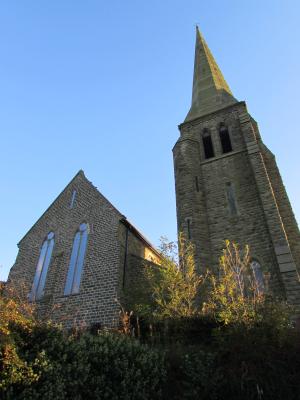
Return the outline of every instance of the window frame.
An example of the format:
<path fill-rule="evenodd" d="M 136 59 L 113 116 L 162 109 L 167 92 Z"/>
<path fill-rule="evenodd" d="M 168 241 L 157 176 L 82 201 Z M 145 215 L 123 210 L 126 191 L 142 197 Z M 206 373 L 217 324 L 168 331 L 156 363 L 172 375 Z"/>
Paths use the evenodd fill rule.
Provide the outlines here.
<path fill-rule="evenodd" d="M 78 194 L 76 189 L 74 188 L 72 191 L 71 201 L 70 201 L 69 205 L 69 209 L 73 209 L 76 201 L 77 195 Z"/>
<path fill-rule="evenodd" d="M 211 132 L 210 131 L 208 128 L 204 128 L 201 136 L 203 149 L 204 159 L 207 160 L 208 160 L 215 157 L 215 152 L 214 145 Z"/>
<path fill-rule="evenodd" d="M 67 296 L 77 294 L 80 292 L 80 287 L 85 258 L 88 243 L 89 227 L 88 223 L 84 222 L 79 225 L 74 237 L 72 244 L 72 249 L 69 264 L 64 291 L 64 295 Z"/>
<path fill-rule="evenodd" d="M 222 122 L 219 126 L 218 132 L 219 134 L 220 147 L 222 152 L 222 154 L 227 154 L 233 151 L 232 140 L 230 132 L 228 126 L 227 126 L 223 123 Z M 224 150 L 224 141 L 222 141 L 222 132 L 226 132 L 228 136 L 228 138 L 227 139 L 230 146 L 230 150 Z"/>
<path fill-rule="evenodd" d="M 230 217 L 236 217 L 239 215 L 239 211 L 237 199 L 236 192 L 235 184 L 234 183 L 230 181 L 226 181 L 225 186 L 225 191 L 227 203 L 227 207 Z M 229 190 L 231 189 L 233 203 L 231 202 L 229 194 Z M 232 208 L 232 203 L 233 205 L 233 207 Z"/>
<path fill-rule="evenodd" d="M 50 231 L 44 240 L 39 253 L 39 257 L 36 268 L 34 279 L 32 285 L 31 291 L 29 294 L 29 300 L 32 301 L 40 300 L 44 296 L 44 292 L 48 271 L 51 263 L 53 251 L 55 243 L 55 235 L 53 231 Z"/>
<path fill-rule="evenodd" d="M 252 258 L 249 263 L 250 265 L 251 271 L 255 280 L 257 283 L 258 284 L 257 289 L 258 294 L 264 294 L 266 289 L 264 273 L 263 272 L 261 264 L 256 258 Z M 253 266 L 254 263 L 259 266 L 258 267 L 254 268 Z M 258 275 L 257 273 L 258 271 Z"/>

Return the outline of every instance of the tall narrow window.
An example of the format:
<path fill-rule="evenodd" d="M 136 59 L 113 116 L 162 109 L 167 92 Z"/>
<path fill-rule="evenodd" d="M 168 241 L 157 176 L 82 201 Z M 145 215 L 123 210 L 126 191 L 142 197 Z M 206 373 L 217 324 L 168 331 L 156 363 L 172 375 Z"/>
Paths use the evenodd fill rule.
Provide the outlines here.
<path fill-rule="evenodd" d="M 192 219 L 190 218 L 186 218 L 187 234 L 188 241 L 189 240 L 191 240 L 191 225 Z"/>
<path fill-rule="evenodd" d="M 81 276 L 84 260 L 87 243 L 88 235 L 88 226 L 86 223 L 82 223 L 79 228 L 74 238 L 73 245 L 69 267 L 65 289 L 64 294 L 66 295 L 78 293 L 81 279 Z"/>
<path fill-rule="evenodd" d="M 36 271 L 33 283 L 31 292 L 29 296 L 30 301 L 39 300 L 44 294 L 44 290 L 46 279 L 47 274 L 51 259 L 51 257 L 54 245 L 54 233 L 50 232 L 48 235 L 41 248 L 39 259 L 37 265 Z"/>
<path fill-rule="evenodd" d="M 220 127 L 219 133 L 222 149 L 223 153 L 227 153 L 232 151 L 232 146 L 230 136 L 227 128 L 222 124 Z"/>
<path fill-rule="evenodd" d="M 75 200 L 76 199 L 77 191 L 74 189 L 72 193 L 72 195 L 69 207 L 71 210 L 74 206 Z"/>
<path fill-rule="evenodd" d="M 226 193 L 228 204 L 230 216 L 231 215 L 233 216 L 238 214 L 235 192 L 233 184 L 231 182 L 227 182 L 229 183 L 226 183 Z"/>
<path fill-rule="evenodd" d="M 198 176 L 195 176 L 195 182 L 196 190 L 198 193 L 200 189 L 199 188 L 199 181 Z"/>
<path fill-rule="evenodd" d="M 260 263 L 258 261 L 254 260 L 252 260 L 252 261 L 250 264 L 255 280 L 256 286 L 255 288 L 258 293 L 258 294 L 262 294 L 264 292 L 265 288 L 264 282 L 264 278 Z"/>
<path fill-rule="evenodd" d="M 202 138 L 204 150 L 204 154 L 206 159 L 208 159 L 214 157 L 214 150 L 212 141 L 211 136 L 208 130 L 206 128 L 203 132 Z"/>

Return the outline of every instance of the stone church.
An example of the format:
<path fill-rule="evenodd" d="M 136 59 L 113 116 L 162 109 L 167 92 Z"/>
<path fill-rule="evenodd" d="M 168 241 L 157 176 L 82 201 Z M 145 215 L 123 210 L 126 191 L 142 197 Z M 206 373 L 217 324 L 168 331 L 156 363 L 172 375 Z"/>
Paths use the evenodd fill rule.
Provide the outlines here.
<path fill-rule="evenodd" d="M 18 244 L 19 252 L 16 261 L 9 274 L 9 281 L 37 304 L 37 311 L 41 317 L 50 317 L 67 327 L 95 325 L 111 327 L 118 324 L 120 308 L 118 302 L 127 283 L 138 278 L 137 274 L 145 262 L 159 262 L 159 254 L 143 235 L 109 202 L 85 176 L 80 170 L 76 175 L 22 239 Z"/>
<path fill-rule="evenodd" d="M 300 308 L 300 289 L 298 272 L 300 267 L 300 236 L 298 227 L 273 154 L 262 141 L 257 124 L 248 112 L 245 102 L 236 100 L 197 27 L 192 99 L 192 104 L 184 122 L 179 126 L 180 136 L 173 149 L 176 191 L 178 229 L 185 231 L 187 235 L 195 244 L 197 265 L 200 271 L 207 267 L 212 268 L 217 272 L 218 259 L 225 239 L 250 245 L 252 257 L 251 267 L 263 287 L 266 274 L 270 276 L 270 290 L 284 297 L 292 304 Z"/>
<path fill-rule="evenodd" d="M 249 114 L 244 101 L 238 101 L 233 95 L 201 34 L 197 27 L 192 100 L 192 104 L 185 120 L 179 127 L 180 136 L 173 149 L 176 193 L 178 231 L 184 231 L 195 246 L 197 268 L 200 273 L 208 267 L 217 273 L 218 259 L 226 238 L 251 247 L 251 265 L 263 290 L 265 286 L 265 276 L 270 276 L 269 290 L 283 297 L 300 309 L 300 288 L 298 272 L 300 265 L 300 237 L 298 227 L 273 154 L 263 143 L 256 122 Z M 145 262 L 159 263 L 160 255 L 145 238 L 86 178 L 83 171 L 79 172 L 21 240 L 16 261 L 9 274 L 9 282 L 23 283 L 23 289 L 30 300 L 36 302 L 40 315 L 48 315 L 68 327 L 76 324 L 115 326 L 118 321 L 119 306 L 115 299 L 121 298 L 126 286 L 138 280 L 138 275 Z"/>

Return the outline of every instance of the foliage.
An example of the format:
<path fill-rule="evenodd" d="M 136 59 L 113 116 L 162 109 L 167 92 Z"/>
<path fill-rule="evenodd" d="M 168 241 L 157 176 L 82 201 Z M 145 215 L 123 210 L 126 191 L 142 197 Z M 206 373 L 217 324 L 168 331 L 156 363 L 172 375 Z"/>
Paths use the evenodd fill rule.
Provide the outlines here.
<path fill-rule="evenodd" d="M 204 288 L 204 279 L 196 274 L 192 247 L 181 235 L 179 253 L 173 243 L 162 242 L 161 250 L 163 255 L 162 266 L 152 266 L 147 273 L 147 289 L 152 301 L 144 304 L 152 316 L 151 329 L 152 335 L 162 336 L 157 341 L 154 336 L 142 338 L 151 344 L 143 344 L 132 337 L 132 314 L 120 306 L 121 332 L 97 331 L 95 335 L 82 331 L 68 333 L 50 322 L 42 322 L 35 319 L 34 306 L 24 300 L 22 295 L 0 292 L 0 398 L 6 400 L 47 400 L 80 399 L 143 400 L 176 399 L 185 400 L 199 398 L 204 400 L 243 399 L 279 400 L 283 398 L 298 400 L 300 396 L 300 336 L 290 323 L 290 311 L 284 302 L 261 292 L 249 263 L 249 250 L 247 246 L 242 252 L 236 244 L 227 242 L 220 261 L 220 277 L 209 276 L 210 287 L 207 293 L 207 300 L 203 307 L 199 294 Z"/>
<path fill-rule="evenodd" d="M 97 336 L 86 335 L 81 338 L 81 343 L 87 354 L 87 363 L 90 367 L 88 384 L 85 390 L 85 394 L 88 398 L 99 399 L 107 398 L 113 400 L 124 399 L 138 399 L 143 400 L 161 398 L 161 390 L 166 374 L 163 353 L 154 350 L 145 345 L 142 345 L 137 341 L 122 335 L 107 333 L 103 333 Z"/>
<path fill-rule="evenodd" d="M 39 380 L 40 372 L 45 366 L 45 356 L 42 352 L 29 362 L 24 360 L 18 353 L 15 344 L 17 337 L 15 329 L 18 325 L 28 336 L 31 333 L 35 322 L 34 315 L 34 306 L 24 300 L 20 292 L 23 286 L 20 286 L 20 291 L 16 291 L 13 286 L 6 288 L 6 295 L 3 287 L 0 294 L 0 392 L 6 392 L 8 396 L 12 386 L 18 387 L 24 385 L 29 385 Z"/>
<path fill-rule="evenodd" d="M 190 317 L 194 316 L 198 313 L 199 295 L 200 288 L 204 282 L 204 278 L 197 273 L 195 268 L 194 249 L 193 245 L 185 239 L 183 234 L 179 235 L 178 246 L 173 242 L 169 242 L 164 238 L 162 238 L 160 247 L 161 261 L 160 265 L 148 265 L 144 270 L 145 275 L 144 286 L 141 287 L 136 297 L 138 303 L 132 308 L 140 315 L 156 319 Z M 139 302 L 142 298 L 145 301 Z"/>
<path fill-rule="evenodd" d="M 20 304 L 12 299 L 1 295 L 1 306 L 0 379 L 0 399 L 12 400 L 38 399 L 49 400 L 71 399 L 78 400 L 86 398 L 99 399 L 122 399 L 127 400 L 160 399 L 163 385 L 166 376 L 164 356 L 163 352 L 152 349 L 125 335 L 103 331 L 96 335 L 85 333 L 73 335 L 65 332 L 60 328 L 51 323 L 40 322 L 31 317 L 29 313 L 21 313 Z"/>
<path fill-rule="evenodd" d="M 217 363 L 222 369 L 224 379 L 219 387 L 219 391 L 225 398 L 229 398 L 233 400 L 248 399 L 280 400 L 284 398 L 291 400 L 299 399 L 300 393 L 300 337 L 298 332 L 291 328 L 286 327 L 284 331 L 284 335 L 278 335 L 272 326 L 261 324 L 247 328 L 240 325 L 238 329 L 231 329 L 228 327 L 223 328 L 222 337 L 218 335 L 216 344 L 217 356 Z"/>
<path fill-rule="evenodd" d="M 270 323 L 279 326 L 288 326 L 290 319 L 290 308 L 281 300 L 277 300 L 262 291 L 261 287 L 250 264 L 250 254 L 248 245 L 242 251 L 237 244 L 226 240 L 222 256 L 220 257 L 219 270 L 219 277 L 210 273 L 210 280 L 211 288 L 207 302 L 204 306 L 205 311 L 212 314 L 218 321 L 225 325 L 234 325 L 243 324 L 249 327 L 261 322 L 266 323 L 268 319 Z"/>
<path fill-rule="evenodd" d="M 169 363 L 168 374 L 169 383 L 166 392 L 166 399 L 194 399 L 221 400 L 225 399 L 242 400 L 281 400 L 285 398 L 292 400 L 298 400 L 300 393 L 300 334 L 290 328 L 286 329 L 285 336 L 280 338 L 273 334 L 271 327 L 262 326 L 246 329 L 245 326 L 233 330 L 228 326 L 224 326 L 222 330 L 222 337 L 218 335 L 204 346 L 199 340 L 198 345 L 173 347 L 169 350 L 168 359 Z"/>
<path fill-rule="evenodd" d="M 0 395 L 2 392 L 3 398 L 12 399 L 17 398 L 16 393 L 20 388 L 24 389 L 35 383 L 40 379 L 42 371 L 46 371 L 48 363 L 43 351 L 31 362 L 26 361 L 20 357 L 15 346 L 7 343 L 6 345 L 1 344 L 0 355 Z"/>
<path fill-rule="evenodd" d="M 220 385 L 223 381 L 222 371 L 221 367 L 217 364 L 217 357 L 215 353 L 209 352 L 199 349 L 198 350 L 185 354 L 182 360 L 181 370 L 182 374 L 182 396 L 186 399 L 191 399 L 201 398 L 201 400 L 212 400 L 221 399 L 218 395 Z"/>
<path fill-rule="evenodd" d="M 25 298 L 22 293 L 23 286 L 19 284 L 19 290 L 16 290 L 13 285 L 11 285 L 1 291 L 0 296 L 0 341 L 3 342 L 4 338 L 10 334 L 10 326 L 13 324 L 18 324 L 22 326 L 26 330 L 30 331 L 34 323 L 35 319 L 35 308 L 33 304 L 23 299 Z"/>

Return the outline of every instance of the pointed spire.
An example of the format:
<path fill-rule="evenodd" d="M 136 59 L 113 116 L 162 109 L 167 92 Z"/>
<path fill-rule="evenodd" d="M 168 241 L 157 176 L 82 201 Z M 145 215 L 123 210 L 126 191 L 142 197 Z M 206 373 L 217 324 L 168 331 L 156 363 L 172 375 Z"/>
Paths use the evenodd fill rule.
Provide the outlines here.
<path fill-rule="evenodd" d="M 217 110 L 234 103 L 238 101 L 233 96 L 228 85 L 223 76 L 217 64 L 197 26 L 196 29 L 196 42 L 195 51 L 194 72 L 193 83 L 192 104 L 189 112 L 185 120 L 186 121 L 193 119 Z"/>

